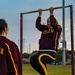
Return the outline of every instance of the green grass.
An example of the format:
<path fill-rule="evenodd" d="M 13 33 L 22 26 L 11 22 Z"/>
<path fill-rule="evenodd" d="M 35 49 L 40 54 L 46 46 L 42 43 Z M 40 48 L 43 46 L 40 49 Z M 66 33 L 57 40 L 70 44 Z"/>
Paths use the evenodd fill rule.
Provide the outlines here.
<path fill-rule="evenodd" d="M 65 66 L 59 65 L 58 66 L 52 65 L 47 65 L 48 73 L 50 75 L 72 75 L 71 72 L 71 66 L 67 66 L 69 65 Z M 23 64 L 23 75 L 41 75 L 33 69 L 30 65 L 31 64 Z"/>

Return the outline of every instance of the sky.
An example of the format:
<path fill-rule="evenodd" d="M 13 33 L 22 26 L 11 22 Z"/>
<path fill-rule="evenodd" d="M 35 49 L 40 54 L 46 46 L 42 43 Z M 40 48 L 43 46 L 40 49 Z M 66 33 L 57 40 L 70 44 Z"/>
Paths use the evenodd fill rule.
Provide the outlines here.
<path fill-rule="evenodd" d="M 46 9 L 51 7 L 55 7 L 62 6 L 62 1 L 64 0 L 0 0 L 0 18 L 2 18 L 6 20 L 8 24 L 9 28 L 9 32 L 7 36 L 10 39 L 15 42 L 18 46 L 20 49 L 19 45 L 20 47 L 20 13 L 25 12 L 36 10 L 40 9 L 38 8 Z M 33 14 L 28 14 L 23 16 L 23 52 L 27 52 L 29 53 L 35 50 L 38 50 L 39 44 L 38 46 L 38 42 L 40 38 L 41 32 L 36 29 L 35 27 L 35 23 L 37 16 L 38 18 L 38 13 L 31 13 Z M 69 10 L 70 9 L 66 8 L 65 13 L 65 37 L 67 44 L 67 48 L 70 49 L 71 49 L 71 43 L 69 42 L 71 42 L 70 38 L 71 40 L 70 35 L 70 15 Z M 63 10 L 59 9 L 54 11 L 54 15 L 57 19 L 60 25 L 62 26 L 62 11 Z M 75 20 L 75 2 L 74 0 L 65 0 L 65 5 L 73 5 L 73 19 Z M 44 13 L 43 11 L 42 18 L 42 22 L 40 22 L 46 24 L 46 20 L 49 16 L 49 11 L 45 11 Z M 73 20 L 74 28 L 74 33 L 75 31 L 75 21 L 74 21 Z M 60 48 L 62 47 L 62 43 L 60 43 L 59 47 Z M 61 42 L 62 38 L 61 38 L 60 42 Z M 74 40 L 75 43 L 75 38 Z M 74 36 L 75 37 L 75 33 Z M 75 47 L 75 44 L 74 45 Z"/>

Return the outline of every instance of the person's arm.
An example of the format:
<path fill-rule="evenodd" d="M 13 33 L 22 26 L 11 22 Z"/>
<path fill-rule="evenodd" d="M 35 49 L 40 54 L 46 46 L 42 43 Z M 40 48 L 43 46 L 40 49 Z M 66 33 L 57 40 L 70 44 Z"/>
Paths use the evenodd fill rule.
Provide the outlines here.
<path fill-rule="evenodd" d="M 52 26 L 54 30 L 59 32 L 62 31 L 62 27 L 58 24 L 56 19 L 53 14 L 52 16 L 51 14 L 50 18 L 51 26 Z"/>
<path fill-rule="evenodd" d="M 51 26 L 52 26 L 54 30 L 60 32 L 62 29 L 60 25 L 58 23 L 55 17 L 54 16 L 54 10 L 52 6 L 49 11 L 50 13 L 50 18 Z"/>
<path fill-rule="evenodd" d="M 13 50 L 14 56 L 13 54 L 14 61 L 16 65 L 17 71 L 18 69 L 18 74 L 21 75 L 22 75 L 22 61 L 21 57 L 18 46 L 14 43 L 13 47 L 14 45 Z"/>
<path fill-rule="evenodd" d="M 46 26 L 41 24 L 41 20 L 42 14 L 42 9 L 39 9 L 38 11 L 39 13 L 38 18 L 36 20 L 36 27 L 39 31 L 43 31 L 48 28 Z"/>
<path fill-rule="evenodd" d="M 22 64 L 20 55 L 19 50 L 17 46 L 14 42 L 13 43 L 12 41 L 10 46 L 8 45 L 7 60 L 7 62 L 9 73 L 9 75 L 15 75 L 15 73 L 18 75 L 22 75 Z"/>

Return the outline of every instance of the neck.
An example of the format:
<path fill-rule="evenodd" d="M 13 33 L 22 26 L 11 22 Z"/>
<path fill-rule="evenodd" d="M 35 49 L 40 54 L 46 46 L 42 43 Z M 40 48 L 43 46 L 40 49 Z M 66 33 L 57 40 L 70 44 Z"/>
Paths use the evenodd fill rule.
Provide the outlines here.
<path fill-rule="evenodd" d="M 0 36 L 2 36 L 6 37 L 6 36 L 5 32 L 4 34 L 0 34 Z"/>

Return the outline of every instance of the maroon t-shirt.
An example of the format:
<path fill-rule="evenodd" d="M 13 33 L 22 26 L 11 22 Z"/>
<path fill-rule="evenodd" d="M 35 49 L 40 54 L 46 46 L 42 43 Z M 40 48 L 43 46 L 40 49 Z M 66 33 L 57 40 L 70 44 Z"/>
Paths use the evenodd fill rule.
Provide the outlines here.
<path fill-rule="evenodd" d="M 54 16 L 52 16 L 54 15 L 50 16 L 50 20 L 51 26 L 50 31 L 47 25 L 42 25 L 41 22 L 41 17 L 38 17 L 36 21 L 36 27 L 39 31 L 43 32 L 41 34 L 41 36 L 39 40 L 39 49 L 44 49 L 42 50 L 47 49 L 52 49 L 57 51 L 58 49 L 58 44 L 60 35 L 62 30 L 61 26 L 56 23 L 57 22 Z"/>
<path fill-rule="evenodd" d="M 5 37 L 1 36 L 0 37 L 0 75 L 14 75 L 19 74 L 17 75 L 22 75 L 22 64 L 20 55 L 19 50 L 16 44 L 10 40 Z"/>

